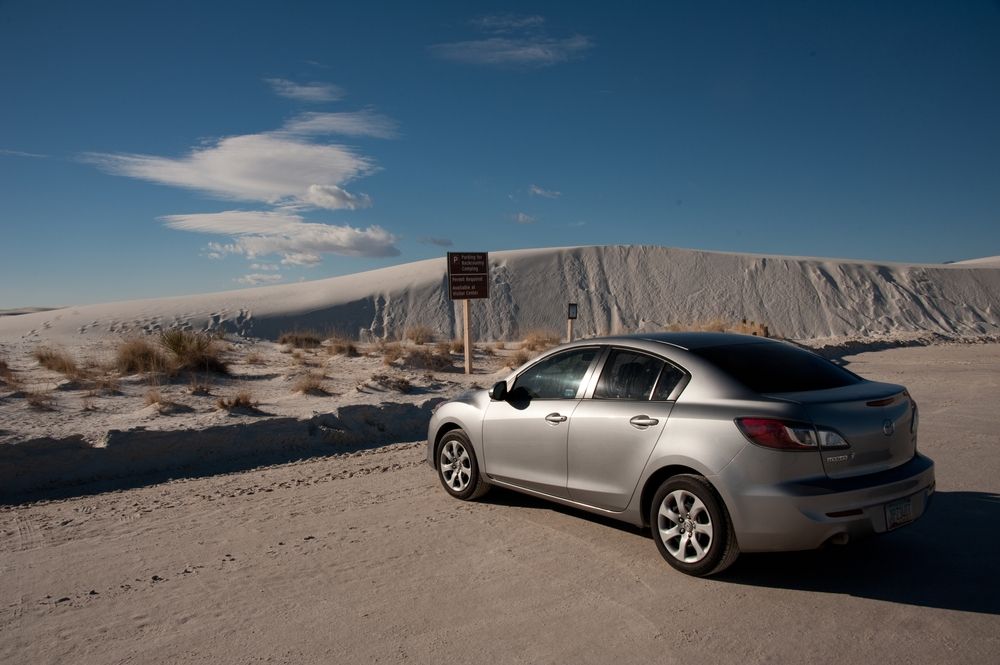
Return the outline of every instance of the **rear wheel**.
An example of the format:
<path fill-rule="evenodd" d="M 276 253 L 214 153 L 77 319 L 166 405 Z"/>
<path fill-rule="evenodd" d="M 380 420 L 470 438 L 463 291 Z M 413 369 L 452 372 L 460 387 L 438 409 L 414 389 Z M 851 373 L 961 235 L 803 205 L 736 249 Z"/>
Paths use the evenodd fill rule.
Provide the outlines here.
<path fill-rule="evenodd" d="M 687 474 L 670 477 L 663 483 L 655 494 L 651 505 L 650 522 L 653 538 L 661 554 L 672 567 L 689 575 L 704 576 L 720 572 L 731 565 L 737 558 L 739 551 L 731 521 L 723 503 L 709 483 L 703 477 Z"/>
<path fill-rule="evenodd" d="M 439 444 L 437 461 L 438 475 L 443 486 L 450 495 L 461 500 L 473 500 L 485 495 L 491 486 L 484 481 L 480 472 L 474 450 L 468 437 L 464 431 L 456 429 L 445 434 Z"/>

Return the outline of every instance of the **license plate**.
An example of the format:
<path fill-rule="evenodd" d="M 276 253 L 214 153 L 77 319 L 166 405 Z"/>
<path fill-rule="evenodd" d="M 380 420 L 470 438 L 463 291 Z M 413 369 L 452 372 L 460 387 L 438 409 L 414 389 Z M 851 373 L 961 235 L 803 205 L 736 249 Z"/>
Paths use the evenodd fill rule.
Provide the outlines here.
<path fill-rule="evenodd" d="M 907 497 L 890 502 L 885 505 L 885 515 L 887 532 L 901 526 L 907 524 L 913 520 L 911 497 Z"/>

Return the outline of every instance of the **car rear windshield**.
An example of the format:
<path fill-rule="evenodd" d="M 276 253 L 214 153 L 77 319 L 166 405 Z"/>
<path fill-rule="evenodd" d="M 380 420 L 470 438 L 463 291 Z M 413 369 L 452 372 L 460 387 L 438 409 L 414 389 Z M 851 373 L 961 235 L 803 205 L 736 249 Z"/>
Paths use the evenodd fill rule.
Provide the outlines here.
<path fill-rule="evenodd" d="M 864 380 L 856 375 L 811 352 L 784 343 L 753 343 L 708 347 L 692 351 L 757 393 L 777 393 L 814 391 L 841 387 L 858 383 Z"/>

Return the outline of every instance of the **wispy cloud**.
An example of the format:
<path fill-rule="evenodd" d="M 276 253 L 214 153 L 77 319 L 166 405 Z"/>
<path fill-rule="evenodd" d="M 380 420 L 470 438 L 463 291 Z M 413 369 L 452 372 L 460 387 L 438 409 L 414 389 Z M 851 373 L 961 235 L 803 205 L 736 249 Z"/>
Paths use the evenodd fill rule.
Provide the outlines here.
<path fill-rule="evenodd" d="M 544 18 L 540 16 L 504 14 L 485 16 L 473 20 L 471 24 L 490 36 L 480 39 L 436 44 L 429 47 L 432 54 L 443 59 L 477 65 L 521 67 L 545 67 L 568 61 L 580 57 L 593 46 L 592 41 L 586 36 L 578 34 L 562 38 L 551 37 L 544 29 Z"/>
<path fill-rule="evenodd" d="M 350 256 L 381 257 L 396 256 L 400 253 L 396 245 L 397 237 L 377 225 L 361 228 L 306 221 L 300 215 L 283 211 L 254 211 L 233 210 L 221 212 L 163 216 L 161 220 L 173 229 L 230 236 L 232 241 L 225 243 L 211 242 L 208 246 L 209 251 L 222 256 L 233 254 L 253 259 L 273 254 L 280 255 L 284 265 L 314 265 L 322 261 L 322 254 L 334 254 Z"/>
<path fill-rule="evenodd" d="M 47 158 L 49 155 L 42 154 L 23 151 L 4 149 L 0 149 L 0 155 L 7 156 L 16 157 L 39 158 Z"/>
<path fill-rule="evenodd" d="M 344 93 L 341 88 L 333 84 L 316 82 L 304 83 L 299 83 L 283 78 L 265 78 L 265 82 L 271 86 L 274 92 L 280 96 L 304 102 L 316 103 L 333 101 L 343 98 Z"/>
<path fill-rule="evenodd" d="M 424 237 L 419 239 L 419 243 L 433 245 L 441 247 L 450 247 L 454 244 L 452 240 L 447 238 Z"/>
<path fill-rule="evenodd" d="M 280 268 L 277 264 L 265 263 L 261 264 L 257 263 L 253 263 L 249 266 L 252 270 L 265 271 L 278 271 Z"/>
<path fill-rule="evenodd" d="M 280 274 L 268 273 L 251 273 L 234 279 L 235 282 L 252 286 L 275 283 L 283 281 L 284 277 Z"/>
<path fill-rule="evenodd" d="M 536 15 L 498 14 L 478 17 L 469 21 L 472 25 L 485 32 L 502 33 L 541 28 L 545 21 L 544 17 Z"/>
<path fill-rule="evenodd" d="M 158 183 L 200 191 L 227 199 L 265 202 L 270 204 L 295 203 L 312 206 L 334 208 L 351 207 L 344 196 L 324 196 L 311 188 L 336 188 L 356 178 L 371 174 L 377 168 L 372 160 L 345 146 L 332 144 L 316 144 L 290 137 L 267 134 L 253 134 L 223 138 L 210 145 L 193 149 L 187 155 L 177 158 L 138 154 L 87 153 L 81 158 L 108 172 Z"/>
<path fill-rule="evenodd" d="M 518 224 L 532 224 L 536 222 L 536 218 L 523 212 L 518 212 L 512 216 L 513 221 Z"/>
<path fill-rule="evenodd" d="M 545 189 L 533 183 L 529 188 L 529 194 L 540 197 L 554 199 L 560 198 L 562 194 L 560 191 L 550 190 Z"/>
<path fill-rule="evenodd" d="M 389 117 L 367 109 L 354 112 L 310 112 L 297 115 L 286 123 L 281 130 L 287 134 L 307 136 L 335 134 L 360 137 L 364 136 L 385 139 L 395 138 L 398 126 L 396 121 Z"/>

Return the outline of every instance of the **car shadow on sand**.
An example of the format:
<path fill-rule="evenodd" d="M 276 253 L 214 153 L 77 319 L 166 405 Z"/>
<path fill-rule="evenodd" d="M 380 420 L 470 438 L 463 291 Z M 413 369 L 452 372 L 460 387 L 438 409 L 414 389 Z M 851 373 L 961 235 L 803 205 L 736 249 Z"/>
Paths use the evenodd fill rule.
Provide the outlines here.
<path fill-rule="evenodd" d="M 934 496 L 924 516 L 913 524 L 888 534 L 843 546 L 835 546 L 808 552 L 742 555 L 733 567 L 714 579 L 728 583 L 843 594 L 905 604 L 988 614 L 1000 614 L 1000 496 L 991 493 L 938 491 Z"/>
<path fill-rule="evenodd" d="M 710 579 L 721 583 L 840 594 L 904 604 L 987 614 L 1000 615 L 1000 495 L 980 492 L 945 492 L 937 491 L 923 517 L 916 522 L 891 533 L 839 546 L 831 546 L 815 551 L 780 553 L 745 553 L 725 572 Z M 615 520 L 506 490 L 494 490 L 483 501 L 499 505 L 553 510 L 651 539 L 649 532 Z M 665 568 L 663 574 L 676 574 Z"/>

